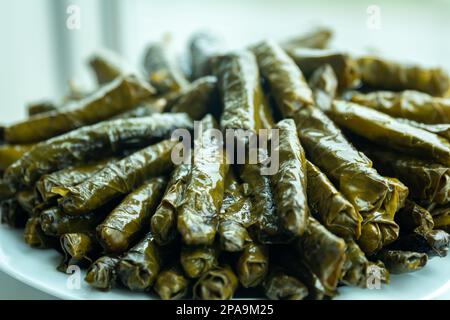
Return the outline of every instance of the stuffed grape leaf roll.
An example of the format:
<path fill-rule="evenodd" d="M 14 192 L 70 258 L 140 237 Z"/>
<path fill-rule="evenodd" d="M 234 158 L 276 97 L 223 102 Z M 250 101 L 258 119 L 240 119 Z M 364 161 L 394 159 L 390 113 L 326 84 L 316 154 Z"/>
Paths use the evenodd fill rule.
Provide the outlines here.
<path fill-rule="evenodd" d="M 375 110 L 350 102 L 335 100 L 327 114 L 331 117 L 334 122 L 356 134 L 376 143 L 393 148 L 399 151 L 436 160 L 445 165 L 450 165 L 450 142 L 445 139 L 434 134 L 397 121 L 390 116 Z"/>
<path fill-rule="evenodd" d="M 5 180 L 15 186 L 32 186 L 42 175 L 63 169 L 76 164 L 82 164 L 89 160 L 116 154 L 125 149 L 143 147 L 169 137 L 176 128 L 193 129 L 192 120 L 185 114 L 155 114 L 149 117 L 132 119 L 123 119 L 108 121 L 91 126 L 87 126 L 38 144 L 5 171 Z"/>
<path fill-rule="evenodd" d="M 335 234 L 345 239 L 358 239 L 361 233 L 361 223 L 363 219 L 353 206 L 334 186 L 325 174 L 315 165 L 307 160 L 307 191 L 308 201 L 312 214 L 328 229 Z"/>
<path fill-rule="evenodd" d="M 355 92 L 350 95 L 351 101 L 390 115 L 396 118 L 403 118 L 427 124 L 450 123 L 450 98 L 435 97 L 425 93 L 411 90 L 406 90 L 401 92 L 383 91 L 377 91 L 364 94 Z"/>
<path fill-rule="evenodd" d="M 75 186 L 58 189 L 58 193 L 64 197 L 61 200 L 60 205 L 67 214 L 72 215 L 78 215 L 90 212 L 100 207 L 109 201 L 126 194 L 144 182 L 147 178 L 158 176 L 166 172 L 172 168 L 171 154 L 172 148 L 179 142 L 171 140 L 165 140 L 155 145 L 145 148 L 130 155 L 117 162 L 110 163 L 102 169 L 83 182 Z"/>
<path fill-rule="evenodd" d="M 141 234 L 147 225 L 162 196 L 166 183 L 166 179 L 162 177 L 158 177 L 149 180 L 126 196 L 124 200 L 116 207 L 96 229 L 99 241 L 105 251 L 118 254 L 126 251 Z"/>
<path fill-rule="evenodd" d="M 291 119 L 286 119 L 279 122 L 274 128 L 278 132 L 278 142 L 272 152 L 278 153 L 279 163 L 279 167 L 275 174 L 270 177 L 277 211 L 284 229 L 296 236 L 302 235 L 305 231 L 308 223 L 309 211 L 307 196 L 307 168 L 305 154 L 304 150 L 300 143 L 297 133 L 295 122 Z M 272 144 L 276 143 L 272 139 Z"/>
<path fill-rule="evenodd" d="M 154 94 L 154 89 L 148 84 L 131 76 L 118 78 L 82 100 L 75 101 L 59 110 L 47 113 L 40 114 L 22 122 L 17 123 L 5 128 L 5 141 L 9 143 L 17 143 L 24 144 L 42 141 L 81 127 L 102 121 L 135 107 L 144 100 L 150 97 Z"/>
<path fill-rule="evenodd" d="M 284 117 L 289 117 L 296 111 L 306 105 L 311 105 L 314 103 L 312 93 L 300 69 L 295 64 L 293 60 L 274 42 L 264 42 L 252 47 L 254 52 L 262 75 L 270 87 L 270 91 L 276 102 L 279 109 Z"/>
<path fill-rule="evenodd" d="M 403 64 L 398 62 L 376 57 L 369 56 L 358 59 L 358 65 L 363 82 L 369 86 L 380 89 L 395 90 L 407 90 L 409 89 L 421 91 L 436 96 L 443 96 L 450 87 L 450 79 L 444 70 L 437 68 L 427 68 L 414 65 Z"/>

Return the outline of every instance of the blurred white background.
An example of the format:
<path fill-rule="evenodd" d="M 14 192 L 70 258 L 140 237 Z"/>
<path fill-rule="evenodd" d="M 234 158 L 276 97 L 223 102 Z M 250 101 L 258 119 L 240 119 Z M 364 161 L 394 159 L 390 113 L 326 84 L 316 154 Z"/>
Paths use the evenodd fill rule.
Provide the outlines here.
<path fill-rule="evenodd" d="M 169 32 L 181 53 L 189 34 L 200 29 L 211 29 L 224 35 L 231 49 L 267 37 L 281 39 L 307 31 L 316 26 L 323 25 L 333 27 L 337 33 L 332 46 L 355 53 L 376 52 L 398 59 L 430 65 L 441 65 L 450 70 L 450 43 L 447 38 L 450 33 L 450 0 L 399 0 L 395 1 L 379 0 L 322 0 L 310 1 L 288 0 L 168 0 L 17 0 L 11 1 L 3 0 L 0 4 L 0 35 L 3 43 L 0 52 L 0 84 L 1 92 L 0 123 L 8 123 L 24 117 L 24 104 L 29 101 L 50 97 L 58 98 L 65 93 L 67 79 L 75 79 L 79 84 L 90 85 L 91 78 L 85 64 L 86 58 L 95 48 L 106 47 L 118 51 L 134 64 L 140 64 L 142 52 L 148 41 L 160 38 Z M 69 30 L 66 25 L 69 15 L 66 9 L 71 5 L 77 5 L 80 9 L 81 29 Z M 367 22 L 370 18 L 367 10 L 373 4 L 380 8 L 380 29 L 367 28 Z"/>
<path fill-rule="evenodd" d="M 104 47 L 118 51 L 134 64 L 139 65 L 143 49 L 149 41 L 158 39 L 169 32 L 182 55 L 186 39 L 198 29 L 209 29 L 224 34 L 230 49 L 266 38 L 281 39 L 308 31 L 315 26 L 328 26 L 335 29 L 334 47 L 355 53 L 374 52 L 396 59 L 428 65 L 440 65 L 450 70 L 450 0 L 369 0 L 320 0 L 310 1 L 286 0 L 76 0 L 1 0 L 0 5 L 0 38 L 2 42 L 0 53 L 0 123 L 9 123 L 25 117 L 25 103 L 47 97 L 57 99 L 65 94 L 68 79 L 74 79 L 77 83 L 88 86 L 93 82 L 85 62 L 91 51 Z M 0 273 L 0 298 L 41 298 L 48 297 L 31 290 Z M 66 24 L 68 17 L 67 8 L 71 5 L 77 5 L 80 9 L 81 29 L 69 30 Z M 367 11 L 370 5 L 376 5 L 380 10 L 380 29 L 368 28 L 367 23 L 370 17 Z"/>

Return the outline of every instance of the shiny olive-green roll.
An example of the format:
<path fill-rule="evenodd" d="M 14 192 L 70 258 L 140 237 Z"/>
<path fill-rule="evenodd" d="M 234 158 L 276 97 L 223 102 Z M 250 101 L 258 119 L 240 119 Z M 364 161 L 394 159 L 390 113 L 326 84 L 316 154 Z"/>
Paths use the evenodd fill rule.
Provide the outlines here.
<path fill-rule="evenodd" d="M 121 77 L 99 89 L 91 95 L 79 101 L 76 101 L 66 106 L 60 110 L 37 115 L 29 119 L 10 126 L 5 128 L 5 141 L 12 143 L 18 143 L 22 144 L 31 143 L 42 141 L 84 126 L 93 124 L 112 117 L 120 113 L 133 108 L 138 105 L 141 101 L 153 95 L 155 91 L 150 85 L 131 76 L 129 77 Z"/>
<path fill-rule="evenodd" d="M 448 75 L 443 69 L 437 68 L 427 68 L 416 65 L 411 65 L 372 56 L 359 58 L 357 62 L 363 82 L 367 85 L 375 88 L 391 90 L 397 91 L 410 89 L 425 92 L 431 95 L 438 96 L 442 96 L 447 92 L 450 87 L 450 79 Z"/>
<path fill-rule="evenodd" d="M 365 288 L 367 285 L 367 279 L 366 274 L 369 263 L 367 257 L 354 240 L 348 240 L 346 242 L 345 261 L 342 270 L 340 281 L 341 282 L 347 285 L 360 287 Z"/>
<path fill-rule="evenodd" d="M 361 223 L 363 219 L 361 215 L 356 211 L 354 207 L 334 186 L 324 173 L 315 165 L 307 160 L 307 189 L 308 201 L 312 214 L 328 229 L 335 234 L 341 237 L 346 238 L 358 239 L 361 233 Z"/>
<path fill-rule="evenodd" d="M 71 166 L 85 164 L 88 160 L 103 158 L 116 154 L 126 149 L 144 147 L 169 137 L 176 128 L 193 129 L 192 120 L 185 114 L 155 114 L 149 117 L 130 119 L 122 119 L 107 121 L 94 125 L 81 128 L 38 144 L 5 171 L 5 180 L 15 186 L 32 186 L 42 175 L 54 172 Z"/>
<path fill-rule="evenodd" d="M 301 108 L 306 105 L 314 105 L 312 92 L 305 79 L 301 70 L 297 67 L 292 59 L 274 42 L 264 42 L 252 47 L 254 52 L 262 75 L 266 80 L 269 85 L 271 94 L 274 98 L 280 110 L 284 117 L 288 117 Z"/>
<path fill-rule="evenodd" d="M 273 300 L 302 300 L 308 296 L 308 288 L 297 278 L 288 274 L 281 270 L 277 270 L 270 273 L 270 274 L 264 282 L 264 292 L 267 298 Z"/>
<path fill-rule="evenodd" d="M 150 44 L 146 50 L 144 61 L 144 68 L 148 75 L 148 78 L 151 84 L 157 89 L 159 93 L 165 93 L 173 91 L 180 91 L 188 85 L 188 82 L 182 73 L 179 67 L 171 57 L 167 43 L 155 42 Z"/>
<path fill-rule="evenodd" d="M 166 173 L 172 167 L 171 154 L 171 150 L 179 142 L 170 140 L 166 140 L 157 144 L 138 151 L 119 161 L 111 163 L 77 186 L 62 188 L 57 192 L 63 196 L 60 205 L 67 214 L 74 215 L 78 215 L 90 212 L 100 207 L 109 201 L 120 196 L 128 193 L 136 187 L 143 183 L 146 179 Z"/>
<path fill-rule="evenodd" d="M 151 218 L 151 229 L 156 241 L 161 245 L 171 242 L 176 237 L 176 228 L 179 205 L 183 199 L 187 182 L 191 169 L 191 164 L 181 164 L 176 166 L 171 175 L 169 182 L 162 198 L 154 214 Z"/>
<path fill-rule="evenodd" d="M 329 49 L 325 50 L 301 48 L 296 48 L 287 50 L 288 55 L 291 57 L 302 71 L 306 77 L 311 76 L 315 70 L 328 63 L 332 68 L 337 77 L 338 81 L 339 90 L 343 90 L 356 87 L 360 85 L 361 81 L 357 63 L 349 54 Z"/>
<path fill-rule="evenodd" d="M 217 78 L 212 76 L 206 76 L 195 81 L 183 92 L 182 92 L 177 100 L 170 109 L 171 112 L 186 113 L 194 120 L 200 120 L 208 113 L 213 113 L 217 114 L 219 110 L 215 110 L 218 106 Z"/>
<path fill-rule="evenodd" d="M 67 268 L 73 265 L 77 265 L 81 267 L 85 267 L 90 265 L 98 256 L 100 252 L 100 245 L 95 237 L 94 233 L 89 232 L 85 233 L 69 233 L 65 234 L 60 237 L 60 245 L 62 250 L 65 255 L 57 269 L 62 272 L 66 272 Z"/>
<path fill-rule="evenodd" d="M 429 158 L 439 162 L 445 165 L 450 165 L 450 142 L 443 138 L 427 131 L 400 122 L 390 116 L 370 108 L 350 102 L 335 100 L 332 106 L 327 113 L 334 122 L 352 132 L 380 145 L 390 147 L 399 151 L 418 156 Z"/>
<path fill-rule="evenodd" d="M 104 291 L 108 291 L 116 285 L 117 279 L 117 266 L 120 260 L 120 258 L 112 256 L 103 256 L 96 260 L 88 269 L 85 277 L 85 281 L 91 286 L 97 289 Z"/>
<path fill-rule="evenodd" d="M 217 266 L 220 252 L 218 246 L 184 246 L 181 251 L 180 256 L 180 261 L 184 271 L 188 277 L 193 278 L 199 278 L 200 276 L 214 267 Z"/>
<path fill-rule="evenodd" d="M 361 150 L 374 161 L 374 165 L 379 172 L 387 176 L 392 176 L 401 180 L 409 188 L 409 196 L 414 200 L 429 203 L 445 204 L 450 202 L 450 169 L 446 166 L 433 161 L 424 160 L 407 154 L 402 154 L 371 144 L 362 147 Z"/>
<path fill-rule="evenodd" d="M 247 229 L 256 222 L 255 214 L 252 213 L 251 201 L 248 195 L 248 190 L 244 192 L 244 187 L 236 179 L 230 170 L 227 176 L 225 192 L 222 204 L 219 221 L 218 231 L 221 247 L 224 250 L 230 252 L 235 252 L 242 251 L 246 245 L 252 241 L 252 240 Z"/>
<path fill-rule="evenodd" d="M 223 110 L 220 122 L 220 126 L 222 130 L 231 129 L 239 129 L 255 131 L 265 128 L 270 128 L 273 121 L 269 108 L 268 102 L 261 87 L 258 66 L 254 54 L 247 50 L 242 50 L 220 56 L 214 59 L 213 68 L 214 74 L 218 79 L 218 86 L 223 106 Z"/>
<path fill-rule="evenodd" d="M 430 124 L 426 124 L 418 122 L 411 120 L 401 118 L 397 118 L 398 121 L 412 126 L 438 135 L 448 140 L 450 140 L 450 123 Z"/>
<path fill-rule="evenodd" d="M 189 284 L 189 279 L 187 279 L 181 270 L 177 267 L 172 266 L 167 268 L 159 273 L 156 280 L 154 287 L 155 292 L 164 300 L 176 300 L 185 298 L 188 294 Z"/>
<path fill-rule="evenodd" d="M 132 69 L 123 61 L 121 57 L 114 52 L 105 50 L 103 50 L 93 54 L 89 59 L 89 64 L 92 70 L 96 77 L 98 85 L 103 85 L 110 82 L 114 80 L 120 76 L 125 76 L 134 73 Z"/>
<path fill-rule="evenodd" d="M 49 237 L 50 236 L 45 235 L 41 228 L 40 221 L 40 217 L 33 217 L 28 219 L 25 226 L 24 235 L 23 235 L 25 243 L 34 248 L 45 249 L 55 247 L 56 243 L 57 243 L 57 239 Z"/>
<path fill-rule="evenodd" d="M 402 118 L 416 121 L 422 123 L 429 124 L 450 123 L 450 98 L 435 97 L 425 93 L 409 90 L 400 92 L 384 91 L 377 91 L 364 94 L 356 92 L 352 93 L 350 99 L 351 101 L 379 111 L 390 115 L 396 118 Z"/>
<path fill-rule="evenodd" d="M 428 258 L 425 253 L 420 253 L 407 251 L 391 250 L 387 250 L 385 249 L 377 254 L 377 258 L 381 260 L 389 271 L 394 274 L 397 274 L 413 272 L 421 269 L 427 264 Z"/>
<path fill-rule="evenodd" d="M 128 249 L 135 239 L 140 235 L 147 225 L 162 196 L 166 183 L 166 179 L 162 177 L 151 179 L 126 196 L 124 200 L 116 207 L 96 229 L 98 238 L 103 248 L 106 252 L 121 253 Z"/>
<path fill-rule="evenodd" d="M 96 226 L 103 221 L 106 216 L 111 211 L 112 207 L 108 205 L 103 208 L 80 216 L 70 216 L 64 213 L 62 209 L 56 206 L 43 210 L 40 214 L 42 229 L 46 235 L 53 236 L 60 236 L 67 233 L 83 233 L 95 231 Z"/>
<path fill-rule="evenodd" d="M 233 298 L 235 292 L 238 287 L 239 282 L 237 277 L 229 266 L 220 266 L 210 270 L 201 277 L 195 284 L 193 290 L 195 299 L 206 300 L 228 300 Z"/>
<path fill-rule="evenodd" d="M 315 219 L 310 217 L 308 227 L 304 235 L 297 240 L 294 245 L 306 265 L 317 277 L 323 286 L 327 291 L 334 292 L 340 279 L 342 270 L 345 260 L 345 255 L 346 245 L 344 240 L 336 236 L 330 232 Z"/>
<path fill-rule="evenodd" d="M 267 275 L 269 266 L 269 255 L 268 248 L 263 245 L 255 243 L 249 243 L 244 249 L 240 255 L 238 259 L 236 267 L 237 273 L 239 280 L 243 287 L 247 288 L 251 287 L 255 287 L 261 284 L 264 280 Z"/>
<path fill-rule="evenodd" d="M 11 145 L 5 144 L 7 145 L 0 145 L 0 171 L 2 171 L 6 169 L 12 164 L 19 159 L 34 146 L 32 144 L 22 145 Z"/>
<path fill-rule="evenodd" d="M 326 64 L 316 70 L 312 75 L 309 80 L 309 85 L 313 91 L 313 95 L 316 106 L 325 111 L 330 108 L 333 101 L 337 94 L 338 85 L 338 81 L 335 73 L 330 65 Z"/>
<path fill-rule="evenodd" d="M 284 243 L 292 237 L 291 235 L 286 235 L 282 227 L 281 219 L 278 214 L 272 189 L 270 176 L 266 175 L 262 175 L 261 170 L 265 167 L 264 162 L 267 158 L 267 150 L 258 149 L 258 163 L 254 164 L 246 163 L 240 167 L 240 177 L 248 186 L 251 203 L 251 213 L 255 222 L 251 228 L 259 242 L 266 244 L 273 243 Z"/>
<path fill-rule="evenodd" d="M 224 194 L 225 184 L 225 179 L 228 171 L 229 165 L 223 150 L 222 144 L 209 134 L 208 130 L 203 132 L 201 142 L 196 147 L 194 155 L 192 158 L 192 165 L 183 199 L 178 212 L 177 227 L 184 243 L 190 245 L 210 245 L 213 243 L 217 229 L 220 211 Z M 207 127 L 214 127 L 214 120 L 209 114 L 201 122 Z"/>
<path fill-rule="evenodd" d="M 398 231 L 398 227 L 393 220 L 395 213 L 401 206 L 407 195 L 407 188 L 398 182 L 381 176 L 372 166 L 372 162 L 362 153 L 355 149 L 331 120 L 318 108 L 303 108 L 294 116 L 299 132 L 299 136 L 309 159 L 322 170 L 338 189 L 363 217 L 363 222 L 361 233 L 363 240 L 363 250 L 367 253 L 378 250 L 384 245 L 395 240 Z"/>
<path fill-rule="evenodd" d="M 43 175 L 35 184 L 35 188 L 42 202 L 48 203 L 59 195 L 52 191 L 53 188 L 62 188 L 76 185 L 84 181 L 105 166 L 107 162 L 114 161 L 114 159 L 108 159 L 106 160 L 101 160 L 97 162 L 87 164 L 74 167 L 71 167 L 54 172 L 50 174 Z"/>
<path fill-rule="evenodd" d="M 128 288 L 133 291 L 148 291 L 153 284 L 161 268 L 162 258 L 161 260 L 160 249 L 156 244 L 153 235 L 149 233 L 137 244 L 126 253 L 119 262 L 118 269 L 118 274 L 122 283 Z"/>

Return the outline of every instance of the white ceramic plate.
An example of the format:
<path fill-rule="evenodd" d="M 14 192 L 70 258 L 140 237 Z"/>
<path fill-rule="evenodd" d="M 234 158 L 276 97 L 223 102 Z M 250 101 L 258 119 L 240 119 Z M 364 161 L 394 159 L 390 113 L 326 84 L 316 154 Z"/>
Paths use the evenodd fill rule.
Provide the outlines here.
<path fill-rule="evenodd" d="M 134 299 L 151 299 L 155 296 L 142 293 L 135 293 L 119 289 L 115 289 L 106 293 L 92 289 L 83 281 L 84 273 L 80 274 L 80 285 L 77 289 L 77 279 L 72 275 L 66 275 L 55 270 L 61 258 L 58 253 L 52 250 L 39 250 L 28 247 L 22 239 L 22 230 L 14 230 L 5 226 L 0 226 L 0 269 L 20 281 L 56 297 L 64 299 L 84 299 L 88 300 L 105 299 L 119 299 L 123 300 Z M 385 299 L 389 300 L 400 299 L 450 299 L 450 256 L 443 258 L 435 258 L 429 261 L 425 268 L 415 273 L 399 275 L 391 275 L 391 283 L 372 290 L 347 287 L 340 288 L 340 294 L 337 299 L 351 300 L 364 299 Z"/>

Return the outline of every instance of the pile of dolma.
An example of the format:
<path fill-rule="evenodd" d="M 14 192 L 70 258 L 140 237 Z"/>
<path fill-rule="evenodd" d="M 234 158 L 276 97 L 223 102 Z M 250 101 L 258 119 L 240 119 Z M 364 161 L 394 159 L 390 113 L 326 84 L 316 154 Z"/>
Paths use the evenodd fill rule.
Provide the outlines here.
<path fill-rule="evenodd" d="M 73 264 L 86 269 L 85 281 L 96 290 L 108 291 L 117 286 L 158 295 L 162 299 L 230 299 L 251 294 L 270 299 L 329 299 L 339 294 L 339 286 L 371 287 L 375 278 L 388 284 L 391 274 L 414 272 L 424 267 L 430 258 L 447 256 L 450 240 L 450 138 L 450 98 L 445 97 L 450 88 L 449 76 L 441 69 L 407 65 L 377 57 L 357 57 L 328 47 L 333 34 L 328 28 L 322 28 L 280 41 L 265 41 L 229 52 L 221 36 L 205 32 L 196 33 L 188 40 L 188 68 L 181 68 L 168 41 L 150 43 L 144 55 L 143 74 L 138 73 L 114 53 L 102 52 L 90 56 L 89 63 L 99 87 L 87 93 L 75 89 L 59 103 L 43 101 L 27 105 L 29 118 L 16 124 L 0 126 L 0 200 L 1 222 L 13 228 L 24 228 L 24 242 L 37 249 L 54 249 L 61 253 L 61 262 L 56 268 L 63 273 Z M 192 133 L 199 124 L 204 130 L 194 137 L 181 163 L 172 161 L 180 143 L 172 135 L 178 129 Z M 213 134 L 220 131 L 236 143 L 231 149 Z M 234 152 L 238 145 L 244 146 L 246 158 L 241 163 Z M 267 170 L 275 156 L 278 161 L 277 171 L 267 174 Z M 270 139 L 266 147 L 252 138 L 261 138 L 263 134 Z"/>

